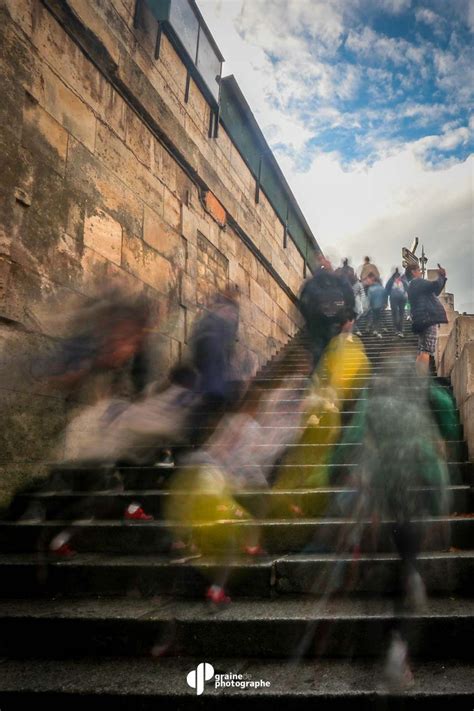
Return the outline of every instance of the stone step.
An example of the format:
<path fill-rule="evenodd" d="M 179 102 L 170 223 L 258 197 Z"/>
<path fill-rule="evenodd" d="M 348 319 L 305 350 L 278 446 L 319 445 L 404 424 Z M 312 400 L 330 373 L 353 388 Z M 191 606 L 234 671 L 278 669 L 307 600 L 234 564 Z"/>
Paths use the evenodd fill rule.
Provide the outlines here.
<path fill-rule="evenodd" d="M 341 378 L 340 382 L 350 389 L 350 392 L 357 395 L 366 391 L 372 391 L 378 384 L 361 376 L 357 378 Z M 278 388 L 290 396 L 302 395 L 309 392 L 310 383 L 287 383 Z M 397 392 L 409 393 L 413 392 L 414 381 L 409 381 L 398 385 Z M 251 391 L 246 395 L 247 399 L 261 399 L 261 393 Z M 452 389 L 449 384 L 437 385 L 444 390 L 451 391 Z M 326 384 L 326 380 L 322 380 L 322 387 Z"/>
<path fill-rule="evenodd" d="M 394 524 L 388 521 L 380 524 L 375 536 L 374 528 L 368 521 L 357 524 L 352 520 L 340 518 L 296 518 L 292 521 L 281 519 L 243 519 L 213 523 L 194 524 L 186 527 L 198 547 L 210 551 L 236 553 L 243 550 L 243 545 L 254 545 L 258 541 L 266 551 L 273 553 L 287 553 L 307 551 L 321 551 L 330 552 L 340 549 L 341 542 L 355 536 L 362 551 L 394 551 L 392 533 Z M 136 552 L 149 553 L 168 552 L 178 525 L 170 521 L 130 522 L 86 519 L 73 521 L 18 522 L 0 521 L 0 552 L 26 552 L 47 550 L 49 543 L 55 536 L 66 528 L 73 535 L 74 548 L 81 552 L 122 553 L 132 554 Z M 474 514 L 461 514 L 457 516 L 419 519 L 412 522 L 419 528 L 419 538 L 422 549 L 427 551 L 446 550 L 451 546 L 466 550 L 472 545 L 474 534 Z"/>
<path fill-rule="evenodd" d="M 381 369 L 377 371 L 369 367 L 366 371 L 359 371 L 355 377 L 351 374 L 344 376 L 338 378 L 343 381 L 361 381 L 366 382 L 369 375 L 371 385 L 376 381 L 385 380 L 386 370 Z M 310 377 L 303 375 L 299 375 L 291 377 L 285 378 L 282 388 L 288 382 L 290 387 L 310 386 L 312 382 Z M 282 379 L 277 376 L 270 375 L 256 378 L 251 382 L 261 387 L 264 384 L 273 388 L 281 383 Z M 439 385 L 449 387 L 451 384 L 447 378 L 440 378 L 432 375 L 430 380 Z M 405 378 L 405 382 L 412 384 L 417 384 L 418 380 L 416 375 L 410 375 Z M 324 383 L 327 378 L 323 378 Z"/>
<path fill-rule="evenodd" d="M 109 491 L 88 493 L 52 491 L 27 493 L 18 496 L 10 513 L 11 518 L 15 520 L 26 511 L 28 506 L 33 507 L 33 512 L 40 512 L 48 520 L 70 520 L 86 513 L 97 518 L 108 519 L 119 519 L 123 517 L 124 510 L 131 501 L 137 499 L 147 512 L 157 518 L 164 516 L 164 508 L 171 497 L 169 492 L 161 490 L 139 490 Z M 298 506 L 306 516 L 318 516 L 323 511 L 333 511 L 336 515 L 340 507 L 340 502 L 355 499 L 359 493 L 353 488 L 328 486 L 316 488 L 284 490 L 280 489 L 237 491 L 233 494 L 235 500 L 254 515 L 266 516 L 271 515 L 271 511 L 277 509 L 281 517 L 292 519 L 297 515 L 291 507 Z M 448 486 L 448 493 L 451 498 L 450 512 L 467 513 L 474 510 L 474 496 L 469 485 Z M 437 490 L 430 486 L 410 490 L 428 505 L 432 497 L 437 495 Z M 173 494 L 185 500 L 190 496 L 189 490 Z M 201 494 L 203 504 L 210 500 L 209 494 Z"/>
<path fill-rule="evenodd" d="M 399 365 L 402 358 L 406 358 L 408 362 L 412 359 L 413 355 L 417 353 L 417 346 L 407 344 L 396 348 L 387 343 L 385 347 L 374 347 L 368 349 L 364 348 L 365 356 L 377 358 L 384 361 L 388 360 L 393 362 L 398 361 Z M 311 355 L 310 351 L 301 351 L 301 353 L 296 353 L 289 355 L 286 354 L 282 357 L 268 361 L 265 367 L 286 363 L 295 364 L 307 364 L 311 362 Z M 349 351 L 346 354 L 346 360 L 355 360 L 360 361 L 359 355 L 356 356 Z"/>
<path fill-rule="evenodd" d="M 365 354 L 369 359 L 373 357 L 386 360 L 386 356 L 391 356 L 390 360 L 397 360 L 401 366 L 400 359 L 405 357 L 409 362 L 417 352 L 417 346 L 408 344 L 396 348 L 387 343 L 385 346 L 377 347 L 376 346 L 363 349 Z M 276 358 L 267 362 L 266 366 L 285 363 L 292 364 L 306 364 L 311 361 L 311 352 L 304 352 L 287 355 L 281 358 Z M 349 351 L 345 355 L 347 360 L 355 360 L 360 361 L 359 355 L 356 356 Z"/>
<path fill-rule="evenodd" d="M 93 468 L 76 466 L 56 472 L 44 486 L 50 486 L 54 490 L 96 490 L 109 480 Z M 119 467 L 126 490 L 132 488 L 152 489 L 166 487 L 170 474 L 174 470 L 165 470 L 155 467 L 132 467 Z M 316 474 L 321 470 L 328 475 L 329 481 L 334 485 L 341 485 L 350 475 L 352 471 L 358 469 L 356 464 L 312 465 L 300 465 L 303 471 L 308 470 Z M 459 462 L 453 461 L 448 464 L 449 475 L 451 484 L 465 484 L 474 486 L 474 462 Z M 255 465 L 243 465 L 243 469 L 253 469 Z M 277 468 L 284 470 L 286 466 L 280 464 Z"/>
<path fill-rule="evenodd" d="M 260 416 L 261 420 L 260 429 L 265 433 L 272 431 L 288 432 L 294 436 L 299 432 L 303 433 L 306 425 L 277 425 L 271 424 L 271 416 L 268 411 L 263 410 Z M 443 438 L 448 441 L 458 441 L 462 440 L 463 426 L 460 424 L 444 425 L 448 435 Z M 340 428 L 340 438 L 353 431 L 357 431 L 360 429 L 357 425 L 343 424 Z M 430 422 L 427 427 L 427 431 L 431 432 L 432 436 L 438 441 L 440 434 L 439 426 L 434 422 Z M 318 423 L 315 427 L 319 431 L 323 432 L 332 431 L 334 427 Z M 197 431 L 210 434 L 215 431 L 215 428 L 207 427 L 195 427 Z M 264 424 L 267 420 L 270 424 Z"/>
<path fill-rule="evenodd" d="M 0 654 L 11 659 L 36 658 L 79 659 L 85 657 L 141 657 L 156 654 L 158 649 L 165 648 L 167 656 L 212 658 L 233 656 L 235 649 L 245 649 L 247 656 L 270 659 L 312 657 L 378 657 L 385 654 L 393 625 L 398 626 L 409 645 L 411 658 L 438 659 L 449 657 L 467 661 L 472 658 L 472 641 L 474 637 L 474 601 L 463 598 L 431 598 L 422 613 L 409 612 L 389 599 L 331 597 L 327 599 L 289 597 L 272 600 L 270 607 L 267 600 L 240 600 L 213 612 L 210 625 L 210 611 L 205 602 L 178 601 L 165 597 L 150 599 L 124 599 L 108 598 L 80 600 L 73 603 L 69 600 L 0 600 Z"/>
<path fill-rule="evenodd" d="M 300 462 L 307 464 L 316 463 L 321 463 L 321 458 L 322 452 L 327 452 L 328 445 L 324 444 L 299 444 L 287 444 L 285 452 L 285 457 L 298 457 L 298 465 Z M 345 461 L 349 464 L 355 460 L 356 452 L 364 446 L 360 443 L 350 443 L 336 442 L 331 449 L 331 461 Z M 449 461 L 463 461 L 467 456 L 467 445 L 464 440 L 453 441 L 446 442 L 446 456 Z M 256 449 L 264 451 L 274 451 L 275 444 L 260 444 L 253 447 Z M 173 448 L 178 454 L 181 449 L 188 449 L 187 445 L 175 445 Z M 351 455 L 350 461 L 346 458 Z"/>
<path fill-rule="evenodd" d="M 370 659 L 351 660 L 335 659 L 301 660 L 297 664 L 286 661 L 245 658 L 205 658 L 219 674 L 243 674 L 246 680 L 270 682 L 270 686 L 261 688 L 216 688 L 214 680 L 207 681 L 202 697 L 185 683 L 189 672 L 196 669 L 202 658 L 115 658 L 99 660 L 65 660 L 58 671 L 57 660 L 11 660 L 2 662 L 3 675 L 0 680 L 0 701 L 5 711 L 14 711 L 35 708 L 42 703 L 50 711 L 85 711 L 119 711 L 127 709 L 146 711 L 171 708 L 183 711 L 198 709 L 221 709 L 224 704 L 229 711 L 244 708 L 273 711 L 278 708 L 307 709 L 322 711 L 346 711 L 350 708 L 365 711 L 380 709 L 411 711 L 445 711 L 450 708 L 460 711 L 472 711 L 472 696 L 474 687 L 472 665 L 458 660 L 426 661 L 415 659 L 412 665 L 415 680 L 412 688 L 405 692 L 387 690 L 382 681 L 382 662 Z"/>
<path fill-rule="evenodd" d="M 400 560 L 390 553 L 355 556 L 351 557 L 326 554 L 303 554 L 284 556 L 275 562 L 273 577 L 275 591 L 279 594 L 310 594 L 315 595 L 328 594 L 333 591 L 348 590 L 349 594 L 387 594 L 399 589 Z M 474 592 L 474 551 L 457 551 L 422 553 L 417 560 L 417 565 L 429 593 L 434 594 L 442 594 L 456 591 L 460 594 L 472 596 Z"/>
<path fill-rule="evenodd" d="M 298 374 L 309 375 L 311 371 L 310 365 L 306 363 L 289 363 L 285 362 L 281 364 L 275 364 L 267 368 L 263 368 L 260 372 L 261 375 L 266 375 L 271 374 L 276 377 L 283 376 L 289 376 L 292 374 Z M 398 373 L 400 369 L 400 360 L 386 360 L 382 358 L 376 357 L 369 359 L 369 364 L 383 369 L 398 368 Z M 347 366 L 355 363 L 347 360 Z M 354 364 L 359 366 L 359 362 Z"/>
<path fill-rule="evenodd" d="M 79 554 L 72 559 L 58 560 L 38 554 L 0 554 L 0 571 L 2 580 L 0 598 L 29 598 L 35 596 L 80 598 L 93 595 L 138 597 L 142 596 L 171 595 L 177 598 L 202 599 L 210 583 L 225 580 L 226 587 L 233 598 L 264 598 L 268 600 L 287 595 L 303 594 L 318 597 L 337 593 L 385 596 L 399 593 L 400 559 L 395 553 L 360 555 L 317 553 L 292 554 L 281 556 L 227 558 L 199 556 L 183 550 L 172 559 L 155 552 L 151 556 L 136 552 L 132 555 Z M 458 551 L 452 552 L 426 552 L 419 554 L 418 565 L 430 595 L 455 594 L 472 596 L 474 592 L 474 551 Z"/>
<path fill-rule="evenodd" d="M 359 345 L 363 348 L 367 355 L 370 353 L 375 354 L 389 352 L 395 354 L 405 353 L 410 354 L 417 351 L 418 345 L 417 340 L 403 339 L 399 339 L 395 342 L 382 336 L 382 339 L 375 338 L 371 341 L 364 342 Z M 283 360 L 300 359 L 307 359 L 311 352 L 311 346 L 307 348 L 301 348 L 290 353 L 277 354 L 269 362 L 271 363 L 279 359 Z"/>

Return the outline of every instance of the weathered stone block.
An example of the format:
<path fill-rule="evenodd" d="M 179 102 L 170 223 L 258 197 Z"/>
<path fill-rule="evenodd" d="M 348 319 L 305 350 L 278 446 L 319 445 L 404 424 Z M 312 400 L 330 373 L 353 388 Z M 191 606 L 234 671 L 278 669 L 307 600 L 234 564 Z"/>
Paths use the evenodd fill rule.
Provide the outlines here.
<path fill-rule="evenodd" d="M 25 461 L 34 462 L 49 459 L 52 445 L 60 433 L 65 424 L 65 410 L 62 398 L 33 396 L 29 393 L 12 392 L 7 390 L 0 391 L 1 407 L 0 446 L 1 453 L 0 458 L 1 463 Z"/>
<path fill-rule="evenodd" d="M 474 461 L 474 396 L 472 393 L 464 402 L 460 409 L 462 423 L 463 423 L 465 441 L 467 441 L 470 461 Z"/>
<path fill-rule="evenodd" d="M 120 57 L 120 46 L 118 41 L 110 29 L 110 22 L 113 16 L 110 12 L 107 23 L 97 10 L 101 3 L 97 0 L 92 4 L 87 0 L 68 0 L 68 4 L 73 10 L 77 16 L 89 30 L 97 36 L 104 45 L 114 61 L 118 64 Z"/>
<path fill-rule="evenodd" d="M 27 96 L 24 104 L 22 145 L 29 150 L 34 152 L 44 160 L 48 161 L 60 175 L 64 175 L 68 141 L 68 135 L 65 129 L 53 118 L 31 97 Z"/>
<path fill-rule="evenodd" d="M 209 191 L 207 191 L 204 196 L 204 200 L 206 208 L 209 213 L 221 226 L 225 226 L 226 222 L 226 212 L 224 208 L 217 198 Z"/>
<path fill-rule="evenodd" d="M 122 239 L 122 226 L 108 214 L 101 210 L 97 210 L 93 213 L 86 216 L 84 230 L 84 244 L 92 248 L 104 257 L 117 265 L 121 265 Z"/>
<path fill-rule="evenodd" d="M 163 146 L 162 151 L 161 172 L 158 176 L 159 178 L 172 193 L 176 192 L 178 167 L 174 159 L 167 150 Z"/>
<path fill-rule="evenodd" d="M 449 377 L 457 359 L 460 355 L 465 344 L 470 341 L 474 340 L 474 316 L 459 316 L 454 322 L 446 345 L 441 360 L 439 370 L 439 374 L 445 377 Z"/>
<path fill-rule="evenodd" d="M 163 213 L 165 221 L 175 230 L 180 231 L 181 225 L 181 207 L 180 202 L 176 196 L 169 190 L 165 186 L 164 191 L 164 206 Z"/>
<path fill-rule="evenodd" d="M 122 266 L 151 287 L 164 294 L 168 294 L 173 284 L 171 263 L 140 239 L 124 231 L 123 237 L 122 252 Z"/>
<path fill-rule="evenodd" d="M 89 150 L 94 151 L 96 123 L 95 115 L 85 103 L 65 85 L 59 77 L 44 64 L 41 69 L 41 75 L 32 87 L 32 93 L 44 109 L 60 123 L 70 133 L 84 144 Z"/>
<path fill-rule="evenodd" d="M 196 281 L 187 274 L 182 272 L 180 282 L 181 287 L 180 298 L 180 303 L 184 306 L 194 308 L 196 305 Z"/>
<path fill-rule="evenodd" d="M 134 110 L 127 106 L 125 114 L 126 138 L 126 144 L 132 151 L 140 162 L 150 170 L 152 166 L 152 155 L 154 152 L 154 147 L 151 134 L 148 128 Z"/>
<path fill-rule="evenodd" d="M 183 250 L 182 239 L 178 231 L 174 229 L 149 207 L 145 204 L 144 213 L 144 229 L 143 238 L 146 243 L 161 254 L 169 258 L 177 257 Z"/>
<path fill-rule="evenodd" d="M 168 39 L 166 36 L 162 36 L 162 40 L 160 48 L 160 55 L 159 62 L 165 70 L 167 70 L 173 77 L 176 90 L 181 92 L 182 96 L 182 100 L 184 100 L 184 95 L 187 71 L 186 68 Z"/>
<path fill-rule="evenodd" d="M 465 343 L 460 355 L 455 364 L 451 372 L 451 379 L 456 400 L 459 405 L 474 394 L 474 339 L 472 341 Z"/>
<path fill-rule="evenodd" d="M 93 155 L 81 144 L 70 136 L 66 172 L 67 183 L 79 198 L 87 199 L 89 210 L 98 207 L 106 210 L 130 232 L 141 236 L 143 228 L 143 203 L 135 193 L 124 185 L 121 180 L 102 163 L 97 156 Z"/>

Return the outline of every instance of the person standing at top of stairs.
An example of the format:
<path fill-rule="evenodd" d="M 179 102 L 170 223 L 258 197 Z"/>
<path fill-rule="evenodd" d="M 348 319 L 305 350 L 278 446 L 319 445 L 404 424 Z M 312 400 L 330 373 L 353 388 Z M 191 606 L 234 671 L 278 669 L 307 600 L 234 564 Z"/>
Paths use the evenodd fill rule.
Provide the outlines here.
<path fill-rule="evenodd" d="M 401 275 L 397 266 L 393 274 L 387 282 L 385 287 L 386 297 L 390 299 L 390 305 L 392 316 L 393 327 L 397 336 L 403 338 L 403 326 L 405 307 L 407 302 L 408 284 L 405 275 Z"/>
<path fill-rule="evenodd" d="M 424 280 L 419 264 L 407 267 L 406 274 L 409 283 L 408 292 L 408 299 L 411 307 L 412 325 L 413 332 L 418 335 L 417 372 L 421 375 L 427 374 L 429 369 L 430 357 L 435 355 L 437 336 L 437 324 L 447 323 L 447 318 L 445 310 L 438 298 L 447 280 L 445 269 L 438 265 L 438 277 L 435 281 Z"/>
<path fill-rule="evenodd" d="M 378 279 L 380 279 L 380 274 L 379 270 L 376 265 L 371 262 L 371 258 L 367 255 L 364 259 L 364 263 L 359 267 L 358 272 L 360 280 L 364 283 L 368 276 L 372 274 Z"/>
<path fill-rule="evenodd" d="M 382 313 L 386 305 L 386 292 L 379 278 L 377 278 L 374 274 L 370 273 L 364 282 L 368 286 L 368 290 L 367 294 L 370 308 L 368 316 L 367 327 L 367 332 L 372 331 L 373 335 L 380 339 L 382 338 L 381 325 Z"/>
<path fill-rule="evenodd" d="M 339 335 L 345 325 L 354 320 L 355 316 L 355 299 L 351 284 L 344 276 L 338 276 L 333 270 L 331 263 L 325 257 L 320 257 L 313 276 L 304 283 L 300 296 L 300 309 L 305 321 L 310 341 L 310 346 L 313 359 L 313 370 L 315 369 L 326 347 L 333 337 Z"/>

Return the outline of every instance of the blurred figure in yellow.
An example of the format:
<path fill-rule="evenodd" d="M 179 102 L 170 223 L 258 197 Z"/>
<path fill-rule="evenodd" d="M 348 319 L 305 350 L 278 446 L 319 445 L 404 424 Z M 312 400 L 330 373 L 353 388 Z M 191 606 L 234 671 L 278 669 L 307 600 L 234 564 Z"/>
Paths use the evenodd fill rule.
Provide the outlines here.
<path fill-rule="evenodd" d="M 305 400 L 301 424 L 302 434 L 296 445 L 289 448 L 278 469 L 274 490 L 288 490 L 288 496 L 286 501 L 280 499 L 279 507 L 282 514 L 292 510 L 296 515 L 305 516 L 322 515 L 326 512 L 329 498 L 326 489 L 329 485 L 328 465 L 341 431 L 341 414 L 345 403 L 352 398 L 354 388 L 364 387 L 366 381 L 370 374 L 370 365 L 361 340 L 349 333 L 341 333 L 330 341 L 321 357 L 317 370 L 313 375 L 311 389 Z M 320 494 L 312 497 L 298 497 L 294 489 L 321 489 Z M 273 515 L 278 512 L 272 507 Z"/>
<path fill-rule="evenodd" d="M 173 527 L 177 546 L 197 549 L 203 555 L 216 557 L 217 562 L 212 574 L 213 585 L 209 588 L 207 596 L 214 603 L 224 602 L 229 599 L 224 590 L 233 560 L 243 554 L 253 556 L 263 554 L 260 528 L 255 516 L 260 519 L 265 515 L 265 497 L 260 505 L 258 496 L 253 497 L 254 505 L 251 512 L 238 503 L 238 493 L 251 491 L 264 494 L 268 489 L 268 476 L 278 456 L 299 434 L 298 424 L 301 417 L 301 396 L 290 378 L 284 385 L 274 391 L 252 389 L 247 395 L 238 412 L 225 415 L 203 449 L 190 455 L 182 462 L 184 466 L 172 476 L 165 515 Z M 293 399 L 291 412 L 280 412 L 288 397 Z"/>
<path fill-rule="evenodd" d="M 206 599 L 211 603 L 217 605 L 230 602 L 226 589 L 230 575 L 232 562 L 242 553 L 253 555 L 260 553 L 260 534 L 258 525 L 247 511 L 235 502 L 227 478 L 223 470 L 217 466 L 205 452 L 198 452 L 190 457 L 188 461 L 171 479 L 165 512 L 166 520 L 172 524 L 176 549 L 186 548 L 190 551 L 212 558 L 214 564 L 210 569 L 209 575 L 211 583 L 206 592 Z"/>

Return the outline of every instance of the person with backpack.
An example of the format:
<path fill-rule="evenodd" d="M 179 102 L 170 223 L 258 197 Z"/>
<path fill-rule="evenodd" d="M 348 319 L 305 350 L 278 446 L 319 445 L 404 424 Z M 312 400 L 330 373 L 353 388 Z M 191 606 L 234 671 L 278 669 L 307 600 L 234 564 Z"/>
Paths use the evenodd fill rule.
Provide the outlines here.
<path fill-rule="evenodd" d="M 405 275 L 401 275 L 397 267 L 394 273 L 387 282 L 385 287 L 386 297 L 390 299 L 390 303 L 393 325 L 395 332 L 398 337 L 403 338 L 403 324 L 405 308 L 407 302 L 408 286 Z"/>
<path fill-rule="evenodd" d="M 445 310 L 438 298 L 447 280 L 445 269 L 438 265 L 438 278 L 433 281 L 424 279 L 419 265 L 412 265 L 406 268 L 406 275 L 409 282 L 408 291 L 408 299 L 411 307 L 412 329 L 418 336 L 417 370 L 420 375 L 427 374 L 429 369 L 430 357 L 435 355 L 437 336 L 437 324 L 447 323 L 447 318 Z"/>
<path fill-rule="evenodd" d="M 335 274 L 329 261 L 321 256 L 313 276 L 304 283 L 300 296 L 300 309 L 306 323 L 313 360 L 313 369 L 315 369 L 325 349 L 332 338 L 340 334 L 344 325 L 354 320 L 355 314 L 355 299 L 351 285 L 345 277 Z"/>
<path fill-rule="evenodd" d="M 357 281 L 357 277 L 353 268 L 349 263 L 349 259 L 344 257 L 343 261 L 342 266 L 338 268 L 335 272 L 336 275 L 346 278 L 352 286 Z"/>

